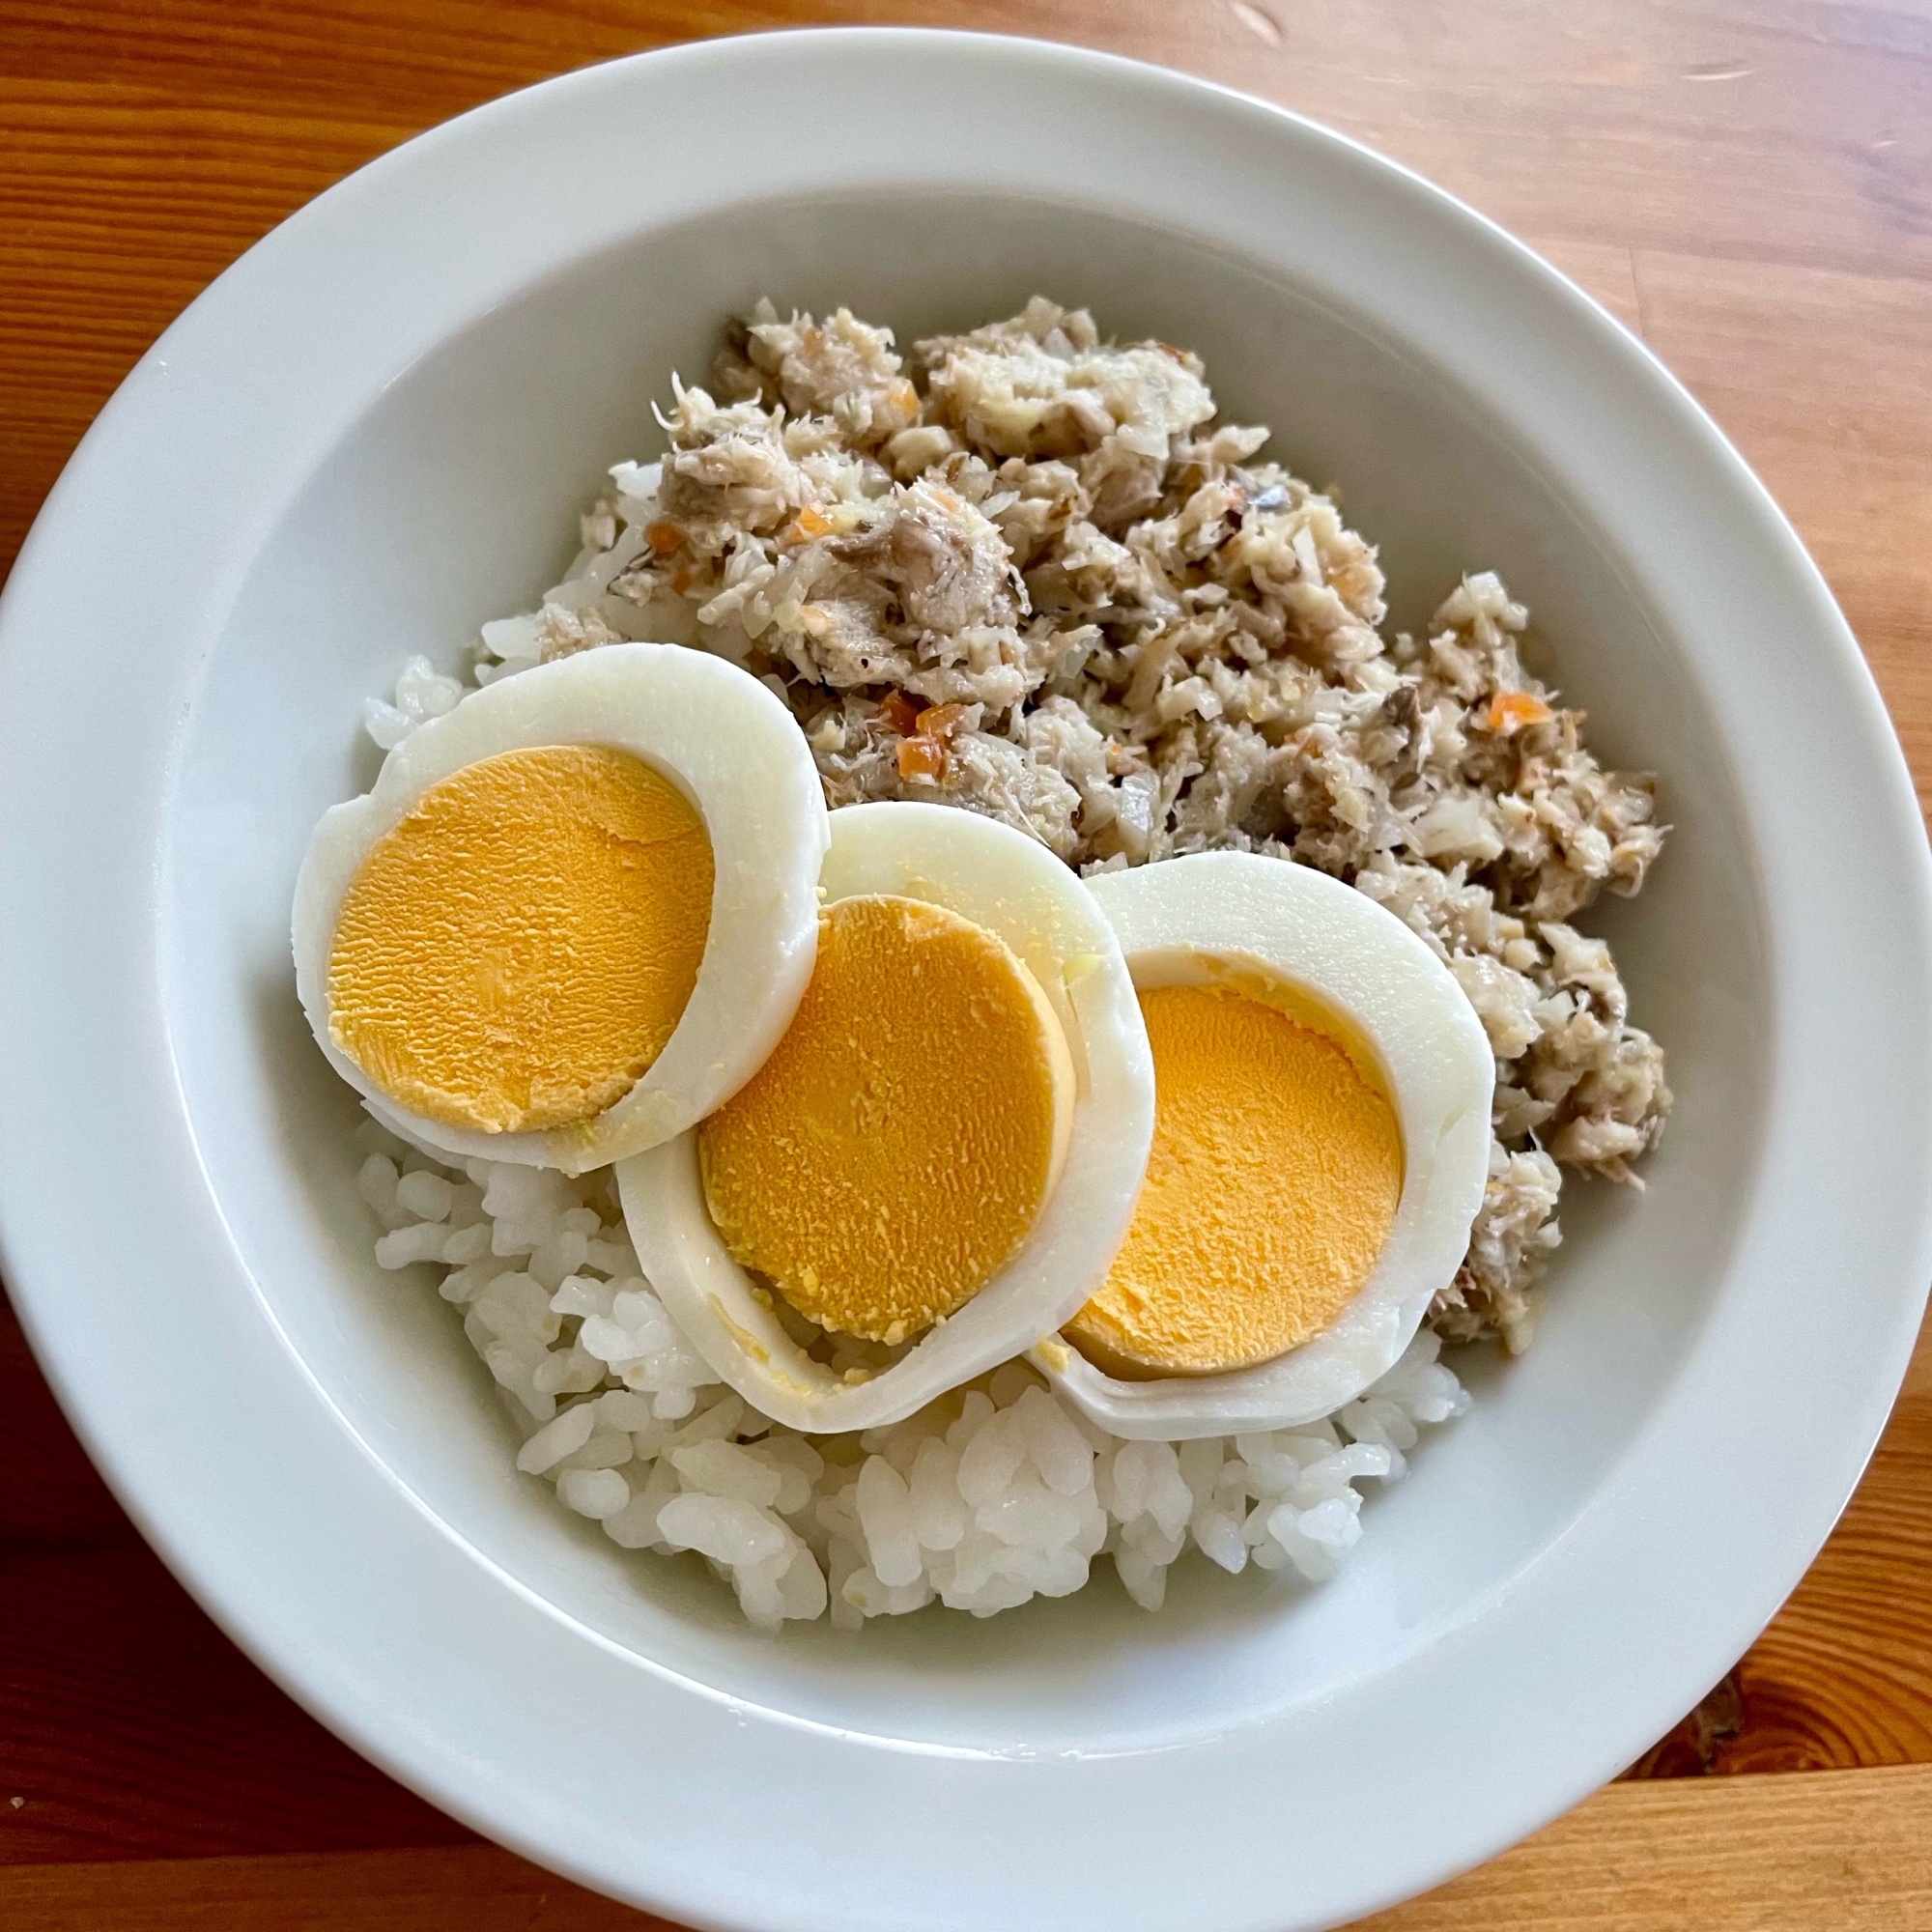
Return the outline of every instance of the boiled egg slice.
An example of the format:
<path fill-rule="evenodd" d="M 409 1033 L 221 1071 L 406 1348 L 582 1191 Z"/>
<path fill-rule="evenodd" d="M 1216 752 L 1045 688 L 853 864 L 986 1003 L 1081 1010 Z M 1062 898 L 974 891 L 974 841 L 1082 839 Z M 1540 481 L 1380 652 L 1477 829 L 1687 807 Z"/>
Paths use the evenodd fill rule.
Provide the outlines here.
<path fill-rule="evenodd" d="M 1133 1221 L 1099 1291 L 1031 1359 L 1092 1419 L 1119 1436 L 1173 1439 L 1293 1427 L 1333 1412 L 1391 1368 L 1462 1262 L 1487 1179 L 1493 1061 L 1481 1023 L 1447 967 L 1397 917 L 1353 889 L 1310 867 L 1261 855 L 1210 852 L 1098 876 L 1088 884 L 1123 948 L 1148 1027 L 1156 1074 L 1156 1122 L 1146 1180 Z"/>
<path fill-rule="evenodd" d="M 380 1122 L 434 1152 L 582 1172 L 676 1136 L 738 1089 L 782 1034 L 810 978 L 817 932 L 816 880 L 827 842 L 827 815 L 810 749 L 781 700 L 739 667 L 679 646 L 636 641 L 583 652 L 494 683 L 415 730 L 389 754 L 371 792 L 327 811 L 313 836 L 298 880 L 292 930 L 299 998 L 323 1051 Z"/>
<path fill-rule="evenodd" d="M 888 801 L 833 812 L 817 965 L 792 1025 L 758 1073 L 690 1135 L 621 1162 L 617 1174 L 627 1224 L 644 1270 L 674 1321 L 715 1372 L 764 1415 L 804 1432 L 832 1433 L 887 1425 L 1051 1335 L 1098 1287 L 1134 1208 L 1153 1122 L 1152 1068 L 1133 983 L 1100 904 L 1046 848 L 1009 827 L 954 807 Z"/>

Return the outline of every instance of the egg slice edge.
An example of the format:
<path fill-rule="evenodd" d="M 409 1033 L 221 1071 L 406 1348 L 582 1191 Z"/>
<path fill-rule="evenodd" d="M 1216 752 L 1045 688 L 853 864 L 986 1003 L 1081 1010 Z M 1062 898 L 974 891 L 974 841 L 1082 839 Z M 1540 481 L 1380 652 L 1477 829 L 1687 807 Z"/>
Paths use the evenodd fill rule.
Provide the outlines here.
<path fill-rule="evenodd" d="M 1123 1437 L 1174 1439 L 1300 1426 L 1335 1411 L 1389 1369 L 1417 1330 L 1435 1293 L 1455 1276 L 1487 1182 L 1494 1061 L 1480 1022 L 1455 980 L 1422 939 L 1367 895 L 1315 869 L 1263 855 L 1205 852 L 1089 880 L 1120 940 L 1137 984 L 1287 980 L 1340 1016 L 1372 1048 L 1402 1130 L 1405 1183 L 1388 1236 L 1368 1278 L 1338 1318 L 1313 1338 L 1270 1362 L 1233 1371 L 1129 1381 L 1106 1375 L 1058 1334 L 1036 1346 L 1029 1357 L 1092 1421 Z M 1350 963 L 1368 952 L 1383 969 L 1368 975 Z"/>
<path fill-rule="evenodd" d="M 638 642 L 604 646 L 494 682 L 420 726 L 387 756 L 370 791 L 327 809 L 311 837 L 297 879 L 291 927 L 298 999 L 323 1053 L 381 1123 L 445 1158 L 514 1162 L 580 1174 L 679 1133 L 749 1076 L 782 1032 L 809 978 L 816 941 L 816 879 L 829 838 L 826 809 L 810 750 L 783 702 L 741 668 L 682 646 Z M 568 744 L 599 745 L 634 753 L 678 788 L 703 820 L 714 867 L 709 930 L 692 993 L 678 1023 L 652 1065 L 603 1113 L 560 1126 L 497 1133 L 446 1125 L 409 1112 L 330 1039 L 327 976 L 336 919 L 366 855 L 430 787 L 501 752 Z"/>
<path fill-rule="evenodd" d="M 1026 964 L 1061 1015 L 1078 1084 L 1072 1129 L 1059 1180 L 1018 1255 L 952 1317 L 928 1330 L 898 1361 L 862 1382 L 850 1383 L 806 1354 L 729 1255 L 704 1208 L 695 1131 L 618 1164 L 619 1192 L 639 1262 L 675 1321 L 714 1371 L 762 1414 L 816 1435 L 886 1426 L 1050 1336 L 1097 1286 L 1130 1217 L 1152 1129 L 1152 1067 L 1131 980 L 1112 929 L 1081 882 L 1043 847 L 1012 828 L 953 807 L 896 801 L 845 807 L 835 813 L 822 884 L 828 900 L 867 894 L 926 898 L 1000 934 Z"/>

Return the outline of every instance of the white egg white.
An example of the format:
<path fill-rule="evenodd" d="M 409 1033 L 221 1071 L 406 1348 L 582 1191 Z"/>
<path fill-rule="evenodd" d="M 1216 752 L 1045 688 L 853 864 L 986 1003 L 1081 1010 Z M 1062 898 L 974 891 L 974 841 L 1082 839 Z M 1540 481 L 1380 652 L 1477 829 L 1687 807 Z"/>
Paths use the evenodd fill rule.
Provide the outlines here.
<path fill-rule="evenodd" d="M 1404 1151 L 1404 1182 L 1386 1240 L 1367 1282 L 1326 1330 L 1270 1362 L 1231 1372 L 1127 1380 L 1105 1375 L 1063 1336 L 1035 1348 L 1030 1357 L 1086 1415 L 1119 1436 L 1174 1439 L 1293 1427 L 1331 1414 L 1392 1367 L 1415 1333 L 1435 1294 L 1454 1278 L 1487 1182 L 1494 1064 L 1480 1019 L 1444 963 L 1402 921 L 1360 892 L 1310 867 L 1261 855 L 1223 852 L 1193 855 L 1094 877 L 1088 886 L 1119 939 L 1137 988 L 1178 983 L 1219 984 L 1308 1005 L 1306 1017 L 1333 1016 L 1378 1065 L 1397 1116 Z"/>
<path fill-rule="evenodd" d="M 816 947 L 817 877 L 829 838 L 822 791 L 808 745 L 783 702 L 754 677 L 724 661 L 676 645 L 634 641 L 592 649 L 497 681 L 413 731 L 388 756 L 371 792 L 327 810 L 313 836 L 297 883 L 292 929 L 298 996 L 323 1052 L 380 1122 L 440 1155 L 512 1162 L 581 1173 L 673 1138 L 736 1092 L 782 1035 L 809 981 Z M 548 1129 L 495 1134 L 433 1122 L 399 1106 L 329 1040 L 328 958 L 343 899 L 370 849 L 428 788 L 479 761 L 504 752 L 568 744 L 595 745 L 634 753 L 674 783 L 702 818 L 713 851 L 714 882 L 708 936 L 692 997 L 657 1061 L 626 1094 L 593 1119 Z"/>
<path fill-rule="evenodd" d="M 1002 824 L 954 807 L 888 801 L 835 810 L 822 884 L 827 902 L 860 895 L 892 895 L 933 902 L 1000 935 L 1029 968 L 1056 1010 L 1073 1060 L 1077 1084 L 1070 1137 L 1060 1179 L 1031 1236 L 1006 1268 L 951 1318 L 927 1330 L 898 1360 L 863 1382 L 849 1383 L 801 1349 L 726 1250 L 705 1208 L 695 1133 L 626 1160 L 616 1170 L 627 1225 L 645 1272 L 680 1329 L 717 1374 L 759 1411 L 801 1432 L 835 1433 L 887 1425 L 1053 1334 L 1098 1287 L 1131 1217 L 1151 1137 L 1154 1082 L 1146 1033 L 1124 958 L 1100 907 L 1076 877 L 1037 841 Z M 932 1055 L 943 1078 L 945 1040 L 935 1037 Z"/>

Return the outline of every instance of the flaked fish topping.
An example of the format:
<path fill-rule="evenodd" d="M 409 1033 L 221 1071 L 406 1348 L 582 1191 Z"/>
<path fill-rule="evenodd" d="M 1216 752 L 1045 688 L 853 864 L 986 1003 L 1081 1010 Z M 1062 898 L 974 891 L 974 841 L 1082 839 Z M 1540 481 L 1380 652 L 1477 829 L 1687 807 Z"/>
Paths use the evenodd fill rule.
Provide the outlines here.
<path fill-rule="evenodd" d="M 1086 872 L 1218 848 L 1259 852 L 1320 867 L 1396 912 L 1446 960 L 1482 1020 L 1497 1062 L 1490 1183 L 1463 1268 L 1431 1314 L 1445 1338 L 1529 1341 L 1537 1279 L 1554 1246 L 1564 1166 L 1631 1185 L 1671 1105 L 1661 1048 L 1632 1020 L 1609 948 L 1575 925 L 1602 891 L 1636 893 L 1664 838 L 1648 776 L 1605 770 L 1584 745 L 1584 720 L 1522 662 L 1529 614 L 1492 572 L 1454 584 L 1420 635 L 1389 635 L 1377 550 L 1346 523 L 1339 498 L 1263 458 L 1267 429 L 1220 423 L 1203 364 L 1170 344 L 1104 340 L 1091 316 L 1036 297 L 1017 317 L 898 350 L 893 333 L 851 315 L 780 317 L 768 302 L 729 329 L 708 388 L 674 384 L 660 464 L 618 466 L 611 492 L 583 518 L 583 552 L 537 613 L 488 627 L 478 681 L 624 638 L 699 644 L 761 674 L 801 721 L 832 806 L 887 798 L 947 802 L 1015 825 Z M 402 696 L 382 721 L 391 739 L 411 724 Z"/>

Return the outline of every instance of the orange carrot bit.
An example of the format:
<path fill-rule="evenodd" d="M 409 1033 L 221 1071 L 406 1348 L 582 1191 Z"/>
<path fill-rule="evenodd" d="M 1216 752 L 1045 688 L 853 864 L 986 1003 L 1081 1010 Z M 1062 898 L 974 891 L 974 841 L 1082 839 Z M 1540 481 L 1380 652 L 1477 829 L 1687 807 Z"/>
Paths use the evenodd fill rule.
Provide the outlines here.
<path fill-rule="evenodd" d="M 1507 735 L 1525 727 L 1548 723 L 1554 715 L 1549 705 L 1530 693 L 1519 691 L 1499 691 L 1492 696 L 1486 722 L 1490 731 Z"/>
<path fill-rule="evenodd" d="M 796 540 L 803 541 L 827 535 L 835 528 L 834 523 L 811 506 L 808 506 L 800 511 L 791 531 Z"/>
<path fill-rule="evenodd" d="M 914 726 L 918 733 L 943 742 L 948 739 L 963 716 L 965 707 L 957 703 L 946 703 L 920 711 Z"/>
<path fill-rule="evenodd" d="M 918 702 L 902 691 L 893 690 L 883 700 L 881 708 L 895 730 L 901 736 L 911 736 L 917 729 L 921 712 Z"/>
<path fill-rule="evenodd" d="M 896 767 L 898 775 L 902 780 L 922 778 L 936 780 L 943 774 L 946 761 L 945 748 L 936 740 L 923 735 L 901 738 L 896 750 Z"/>
<path fill-rule="evenodd" d="M 671 584 L 674 594 L 681 596 L 687 593 L 691 581 L 689 573 L 681 569 L 672 576 Z"/>
<path fill-rule="evenodd" d="M 646 539 L 653 553 L 660 556 L 669 556 L 683 545 L 684 537 L 678 526 L 668 521 L 659 520 L 651 524 L 645 531 Z"/>

